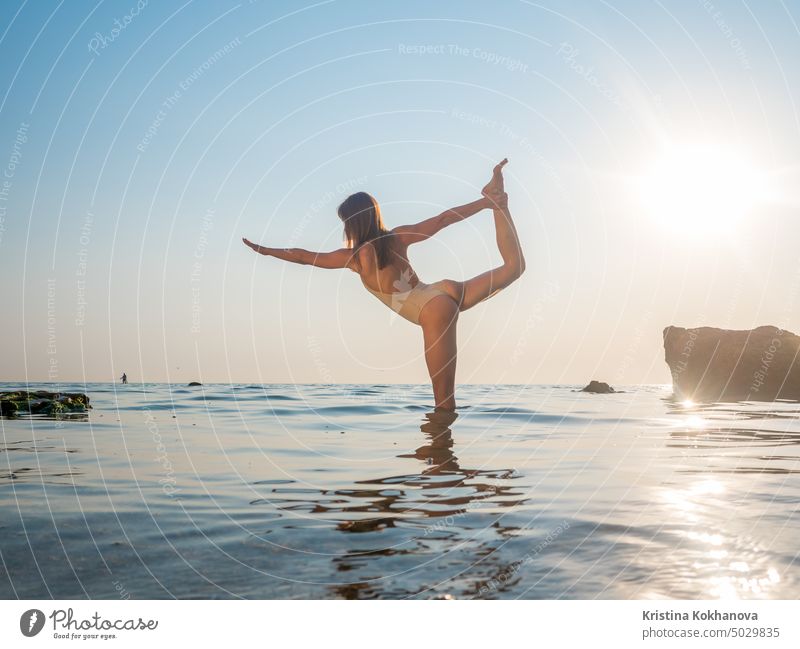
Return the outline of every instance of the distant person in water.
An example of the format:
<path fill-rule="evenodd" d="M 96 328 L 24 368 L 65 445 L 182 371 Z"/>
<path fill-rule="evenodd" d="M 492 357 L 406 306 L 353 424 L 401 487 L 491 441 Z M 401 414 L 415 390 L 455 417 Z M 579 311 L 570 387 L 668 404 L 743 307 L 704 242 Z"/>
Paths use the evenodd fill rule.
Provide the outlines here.
<path fill-rule="evenodd" d="M 128 382 L 128 381 L 126 373 L 123 373 L 122 377 L 121 375 L 121 383 L 123 384 L 127 384 Z"/>
<path fill-rule="evenodd" d="M 338 208 L 338 215 L 343 222 L 346 247 L 335 251 L 320 253 L 295 248 L 287 249 L 271 248 L 255 244 L 244 238 L 244 243 L 258 253 L 295 263 L 330 269 L 349 269 L 359 274 L 365 288 L 402 317 L 422 327 L 426 361 L 432 384 L 436 408 L 453 411 L 456 406 L 454 391 L 457 356 L 457 323 L 459 313 L 473 307 L 514 282 L 525 271 L 525 262 L 516 230 L 508 206 L 508 197 L 504 190 L 502 170 L 508 160 L 504 159 L 494 168 L 492 178 L 482 191 L 482 198 L 467 204 L 447 210 L 438 215 L 413 225 L 405 225 L 389 230 L 384 226 L 377 201 L 364 191 L 348 196 Z M 497 245 L 503 261 L 502 265 L 465 281 L 445 279 L 429 285 L 420 281 L 409 262 L 407 252 L 410 245 L 424 241 L 448 226 L 467 218 L 485 209 L 493 209 Z"/>

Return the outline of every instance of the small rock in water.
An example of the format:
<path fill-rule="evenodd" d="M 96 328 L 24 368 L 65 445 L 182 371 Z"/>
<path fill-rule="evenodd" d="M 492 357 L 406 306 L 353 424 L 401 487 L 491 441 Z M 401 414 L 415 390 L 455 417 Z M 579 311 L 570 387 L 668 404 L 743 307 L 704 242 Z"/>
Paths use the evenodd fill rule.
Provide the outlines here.
<path fill-rule="evenodd" d="M 607 383 L 594 380 L 590 380 L 592 381 L 580 391 L 585 392 L 600 394 L 606 394 L 615 393 L 616 391 Z"/>
<path fill-rule="evenodd" d="M 188 382 L 188 387 L 202 386 L 202 383 L 200 382 L 193 381 L 189 383 Z"/>

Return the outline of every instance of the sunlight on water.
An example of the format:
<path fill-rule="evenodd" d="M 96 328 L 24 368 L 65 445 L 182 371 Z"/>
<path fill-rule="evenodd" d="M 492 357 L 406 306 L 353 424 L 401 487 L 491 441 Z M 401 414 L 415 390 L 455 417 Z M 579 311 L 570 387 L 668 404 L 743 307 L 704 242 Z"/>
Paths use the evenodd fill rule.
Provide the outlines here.
<path fill-rule="evenodd" d="M 686 418 L 685 423 L 687 427 L 695 429 L 702 429 L 706 427 L 706 420 L 698 416 L 694 415 Z"/>
<path fill-rule="evenodd" d="M 716 480 L 710 479 L 697 482 L 691 486 L 691 491 L 695 494 L 719 494 L 723 492 L 724 488 L 720 482 Z"/>
<path fill-rule="evenodd" d="M 795 598 L 799 594 L 797 565 L 800 423 L 798 404 L 698 404 L 673 401 L 663 386 L 639 386 L 614 395 L 586 395 L 569 386 L 463 386 L 458 417 L 431 412 L 428 386 L 231 386 L 89 385 L 94 410 L 85 419 L 2 419 L 0 553 L 0 595 L 7 597 L 118 597 L 122 589 L 129 597 L 560 598 Z"/>

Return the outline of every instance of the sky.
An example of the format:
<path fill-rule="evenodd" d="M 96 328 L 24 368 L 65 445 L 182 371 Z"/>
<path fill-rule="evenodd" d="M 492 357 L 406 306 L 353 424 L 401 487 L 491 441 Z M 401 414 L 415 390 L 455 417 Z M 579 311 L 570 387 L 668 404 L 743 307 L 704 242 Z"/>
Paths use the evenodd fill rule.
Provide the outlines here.
<path fill-rule="evenodd" d="M 477 198 L 495 162 L 508 156 L 506 187 L 528 266 L 520 281 L 460 317 L 458 383 L 668 383 L 661 333 L 666 325 L 747 328 L 767 324 L 800 331 L 800 74 L 800 6 L 795 2 L 716 1 L 454 2 L 329 0 L 317 2 L 5 2 L 0 23 L 0 272 L 4 282 L 0 322 L 0 381 L 109 381 L 126 372 L 131 381 L 275 383 L 426 383 L 421 330 L 396 316 L 365 290 L 351 271 L 314 269 L 256 255 L 241 243 L 242 236 L 269 246 L 329 251 L 343 245 L 336 205 L 352 192 L 367 191 L 377 198 L 388 226 L 413 223 Z M 490 211 L 485 211 L 412 248 L 409 256 L 422 280 L 466 279 L 500 264 Z"/>

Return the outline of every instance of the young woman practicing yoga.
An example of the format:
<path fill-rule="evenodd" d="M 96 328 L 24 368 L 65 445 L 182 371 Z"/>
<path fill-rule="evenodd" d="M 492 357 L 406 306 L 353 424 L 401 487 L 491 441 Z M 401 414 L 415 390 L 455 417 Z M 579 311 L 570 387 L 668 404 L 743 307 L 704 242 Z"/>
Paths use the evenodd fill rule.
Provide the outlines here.
<path fill-rule="evenodd" d="M 332 252 L 318 253 L 300 249 L 280 249 L 261 246 L 243 238 L 244 243 L 258 253 L 287 261 L 330 269 L 349 269 L 359 274 L 365 288 L 401 316 L 422 327 L 427 365 L 433 388 L 436 409 L 454 410 L 456 406 L 454 393 L 457 355 L 457 326 L 458 314 L 487 299 L 519 278 L 526 266 L 517 233 L 508 208 L 502 173 L 507 158 L 494 167 L 492 178 L 482 191 L 482 198 L 459 207 L 455 207 L 414 225 L 406 225 L 387 230 L 383 223 L 377 201 L 366 192 L 359 192 L 348 197 L 338 208 L 338 215 L 343 222 L 346 247 Z M 408 260 L 407 251 L 410 245 L 428 239 L 447 226 L 466 219 L 484 209 L 493 209 L 497 245 L 503 261 L 502 265 L 465 281 L 443 280 L 427 285 L 419 280 Z"/>

